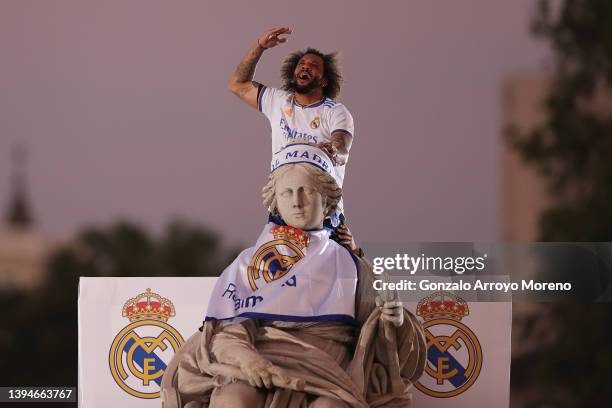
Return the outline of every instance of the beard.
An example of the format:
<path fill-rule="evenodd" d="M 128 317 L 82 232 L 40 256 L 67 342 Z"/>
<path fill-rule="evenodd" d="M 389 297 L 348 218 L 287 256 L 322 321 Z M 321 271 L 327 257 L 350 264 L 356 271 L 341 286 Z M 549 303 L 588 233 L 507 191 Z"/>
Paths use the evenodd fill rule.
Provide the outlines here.
<path fill-rule="evenodd" d="M 317 89 L 321 87 L 321 79 L 317 77 L 312 78 L 307 84 L 302 86 L 298 85 L 296 76 L 294 77 L 291 83 L 291 87 L 296 93 L 301 94 L 308 94 Z"/>

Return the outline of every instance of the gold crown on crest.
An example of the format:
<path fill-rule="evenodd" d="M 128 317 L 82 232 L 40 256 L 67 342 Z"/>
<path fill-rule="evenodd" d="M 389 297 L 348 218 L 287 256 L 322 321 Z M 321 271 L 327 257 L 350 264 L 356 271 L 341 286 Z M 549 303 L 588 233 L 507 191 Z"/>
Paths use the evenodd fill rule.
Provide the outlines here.
<path fill-rule="evenodd" d="M 459 321 L 464 317 L 469 315 L 469 308 L 467 303 L 461 298 L 449 292 L 440 291 L 442 292 L 436 292 L 421 300 L 417 305 L 416 311 L 418 316 L 420 316 L 426 321 L 427 321 L 439 318 L 447 318 Z"/>
<path fill-rule="evenodd" d="M 285 239 L 290 241 L 297 245 L 301 250 L 309 245 L 309 234 L 306 232 L 294 227 L 288 226 L 283 226 L 277 225 L 272 228 L 271 232 L 276 239 Z"/>
<path fill-rule="evenodd" d="M 140 294 L 135 297 L 128 300 L 124 305 L 122 311 L 122 316 L 128 318 L 131 322 L 150 319 L 167 322 L 169 318 L 175 316 L 175 309 L 171 301 L 162 297 L 158 294 L 151 292 L 151 288 L 147 288 L 146 292 Z"/>

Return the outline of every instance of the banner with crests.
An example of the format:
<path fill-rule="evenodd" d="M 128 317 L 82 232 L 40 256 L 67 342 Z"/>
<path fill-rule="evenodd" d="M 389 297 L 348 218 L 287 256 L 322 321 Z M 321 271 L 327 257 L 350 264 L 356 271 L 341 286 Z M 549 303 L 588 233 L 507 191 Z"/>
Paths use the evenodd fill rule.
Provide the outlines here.
<path fill-rule="evenodd" d="M 118 278 L 104 277 L 96 278 L 84 277 L 80 279 L 78 306 L 79 336 L 79 406 L 88 408 L 161 407 L 160 387 L 164 370 L 178 349 L 200 327 L 205 309 L 217 278 L 195 277 L 186 278 L 174 277 L 124 277 Z"/>
<path fill-rule="evenodd" d="M 184 341 L 197 331 L 202 321 L 216 278 L 140 277 L 102 278 L 84 278 L 80 281 L 78 306 L 79 334 L 79 406 L 90 408 L 107 407 L 161 407 L 160 386 L 165 368 Z M 508 407 L 509 396 L 510 364 L 511 302 L 470 302 L 451 292 L 437 291 L 429 293 L 417 302 L 407 301 L 404 306 L 416 315 L 424 326 L 428 348 L 426 371 L 413 389 L 414 406 L 423 408 L 487 406 Z"/>

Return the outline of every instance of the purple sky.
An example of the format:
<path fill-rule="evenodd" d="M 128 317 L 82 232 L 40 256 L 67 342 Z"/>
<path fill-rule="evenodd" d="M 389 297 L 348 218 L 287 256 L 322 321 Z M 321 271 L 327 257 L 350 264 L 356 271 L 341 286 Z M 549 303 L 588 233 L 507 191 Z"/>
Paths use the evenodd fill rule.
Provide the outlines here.
<path fill-rule="evenodd" d="M 179 216 L 210 226 L 231 242 L 253 243 L 266 217 L 259 193 L 266 179 L 271 150 L 268 120 L 227 92 L 226 80 L 248 47 L 269 27 L 288 25 L 295 29 L 289 43 L 265 53 L 254 78 L 273 87 L 278 85 L 280 60 L 290 51 L 312 45 L 325 51 L 340 50 L 345 81 L 341 99 L 355 117 L 356 133 L 344 187 L 349 226 L 361 241 L 494 240 L 499 238 L 501 127 L 501 83 L 509 72 L 539 70 L 548 58 L 547 45 L 530 38 L 528 23 L 534 7 L 534 0 L 468 0 L 383 2 L 325 1 L 295 2 L 114 1 L 61 1 L 3 0 L 0 6 L 0 201 L 3 211 L 8 198 L 9 147 L 16 141 L 24 141 L 29 147 L 30 194 L 42 229 L 66 237 L 85 224 L 104 224 L 123 216 L 158 230 L 170 217 Z"/>

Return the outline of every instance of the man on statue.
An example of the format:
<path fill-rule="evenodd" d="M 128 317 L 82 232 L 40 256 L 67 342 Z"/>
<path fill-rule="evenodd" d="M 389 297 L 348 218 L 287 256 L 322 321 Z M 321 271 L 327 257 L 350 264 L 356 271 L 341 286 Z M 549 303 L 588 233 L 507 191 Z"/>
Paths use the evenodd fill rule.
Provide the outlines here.
<path fill-rule="evenodd" d="M 353 118 L 345 105 L 334 100 L 339 95 L 342 79 L 335 53 L 326 54 L 314 48 L 310 48 L 290 54 L 285 60 L 281 69 L 281 76 L 283 83 L 281 89 L 266 86 L 252 80 L 256 66 L 264 51 L 288 41 L 287 36 L 293 32 L 290 27 L 280 27 L 269 30 L 253 44 L 229 79 L 228 88 L 248 105 L 264 113 L 270 122 L 272 133 L 272 155 L 290 144 L 303 143 L 317 145 L 328 153 L 337 169 L 341 188 L 354 134 Z M 328 218 L 329 226 L 335 228 L 343 223 L 344 204 L 340 201 L 337 211 Z M 336 233 L 346 236 L 348 231 L 343 227 Z"/>

